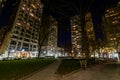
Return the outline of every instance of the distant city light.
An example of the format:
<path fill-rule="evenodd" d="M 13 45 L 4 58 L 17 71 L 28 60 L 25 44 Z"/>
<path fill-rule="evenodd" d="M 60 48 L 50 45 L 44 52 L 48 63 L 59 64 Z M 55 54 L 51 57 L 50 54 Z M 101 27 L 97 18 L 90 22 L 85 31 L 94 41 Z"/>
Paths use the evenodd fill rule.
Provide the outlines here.
<path fill-rule="evenodd" d="M 25 49 L 22 49 L 22 51 L 25 51 Z"/>
<path fill-rule="evenodd" d="M 14 48 L 12 51 L 11 49 L 11 52 L 15 52 Z"/>

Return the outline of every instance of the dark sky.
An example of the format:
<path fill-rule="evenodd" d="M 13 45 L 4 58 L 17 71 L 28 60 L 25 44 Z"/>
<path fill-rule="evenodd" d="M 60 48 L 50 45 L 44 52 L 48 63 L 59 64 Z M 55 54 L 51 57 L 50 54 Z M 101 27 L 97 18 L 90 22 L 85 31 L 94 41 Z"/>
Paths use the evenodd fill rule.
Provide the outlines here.
<path fill-rule="evenodd" d="M 95 0 L 92 5 L 90 9 L 90 10 L 92 14 L 93 22 L 94 26 L 94 30 L 96 34 L 94 35 L 96 35 L 96 39 L 101 39 L 102 40 L 104 38 L 103 33 L 101 28 L 102 18 L 102 17 L 104 14 L 105 9 L 111 6 L 112 6 L 116 5 L 119 0 Z"/>
<path fill-rule="evenodd" d="M 60 23 L 59 23 L 60 25 L 59 26 L 58 41 L 58 45 L 62 47 L 70 49 L 71 47 L 70 43 L 71 44 L 70 30 L 69 32 L 70 28 L 70 21 L 68 19 L 73 16 L 79 14 L 80 6 L 81 4 L 82 6 L 84 2 L 85 4 L 85 9 L 89 7 L 86 6 L 90 6 L 89 11 L 91 11 L 92 15 L 94 28 L 95 32 L 96 39 L 104 40 L 103 39 L 104 37 L 103 32 L 101 28 L 102 17 L 104 14 L 104 12 L 105 8 L 106 8 L 112 5 L 118 1 L 120 0 L 42 0 L 45 5 L 45 6 L 50 13 L 51 11 L 51 14 L 55 15 L 55 16 Z M 92 3 L 89 1 L 93 1 Z"/>
<path fill-rule="evenodd" d="M 13 10 L 13 5 L 11 4 L 13 4 L 17 1 L 15 0 L 7 0 L 7 3 L 6 1 L 5 6 L 0 14 L 0 27 L 1 27 L 5 26 L 8 22 L 11 14 Z"/>
<path fill-rule="evenodd" d="M 71 48 L 71 44 L 70 27 L 70 22 L 69 18 L 74 15 L 79 14 L 80 6 L 85 1 L 86 1 L 86 6 L 91 6 L 90 9 L 91 13 L 92 11 L 92 16 L 94 24 L 94 26 L 97 40 L 98 39 L 102 39 L 103 37 L 102 31 L 99 25 L 101 21 L 101 18 L 103 14 L 104 10 L 107 6 L 113 5 L 113 3 L 115 3 L 120 0 L 40 0 L 42 1 L 42 2 L 45 6 L 46 9 L 47 7 L 48 13 L 51 13 L 56 19 L 57 20 L 59 21 L 58 28 L 58 46 L 63 47 L 69 49 Z M 7 0 L 7 2 L 5 6 L 6 6 L 3 10 L 2 15 L 0 12 L 0 26 L 4 26 L 8 23 L 10 15 L 11 15 L 13 8 L 12 4 L 14 4 L 16 0 Z M 91 2 L 90 1 L 94 1 L 91 5 Z"/>
<path fill-rule="evenodd" d="M 67 50 L 71 50 L 71 34 L 70 29 L 71 31 L 70 26 L 70 20 L 66 19 L 64 20 L 63 18 L 63 20 L 59 22 L 58 27 L 58 46 L 65 48 Z"/>

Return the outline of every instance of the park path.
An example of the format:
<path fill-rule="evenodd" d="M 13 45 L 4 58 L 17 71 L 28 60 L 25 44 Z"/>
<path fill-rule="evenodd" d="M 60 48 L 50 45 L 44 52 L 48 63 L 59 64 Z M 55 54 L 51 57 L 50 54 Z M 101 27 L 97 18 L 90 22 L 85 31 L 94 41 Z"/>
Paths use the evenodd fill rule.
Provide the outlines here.
<path fill-rule="evenodd" d="M 89 68 L 86 69 L 88 70 L 80 70 L 77 72 L 73 74 L 71 74 L 67 76 L 65 76 L 59 80 L 120 80 L 120 64 L 117 64 L 113 63 L 111 64 L 106 64 L 96 65 Z"/>
<path fill-rule="evenodd" d="M 57 60 L 59 61 L 57 61 L 54 63 L 53 63 L 44 69 L 35 74 L 34 74 L 29 77 L 25 79 L 21 79 L 24 80 L 120 80 L 120 62 L 119 64 L 113 63 L 109 64 L 105 64 L 93 65 L 85 70 L 81 69 L 78 70 L 74 72 L 63 76 L 59 76 L 55 74 L 54 74 L 61 62 L 62 61 Z"/>
<path fill-rule="evenodd" d="M 56 61 L 48 66 L 42 70 L 35 73 L 28 77 L 21 79 L 19 80 L 58 80 L 58 77 L 55 73 L 61 62 L 60 60 L 56 60 Z"/>

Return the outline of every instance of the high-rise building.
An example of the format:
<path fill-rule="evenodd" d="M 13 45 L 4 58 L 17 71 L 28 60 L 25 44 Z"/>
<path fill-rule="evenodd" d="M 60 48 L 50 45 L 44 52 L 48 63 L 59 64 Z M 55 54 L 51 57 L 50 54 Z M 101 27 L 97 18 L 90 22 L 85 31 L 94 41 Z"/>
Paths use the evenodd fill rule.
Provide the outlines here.
<path fill-rule="evenodd" d="M 116 6 L 112 6 L 112 7 L 106 9 L 105 14 L 103 17 L 103 29 L 105 37 L 106 43 L 105 48 L 101 51 L 105 51 L 103 52 L 108 54 L 106 54 L 109 58 L 114 59 L 118 59 L 119 61 L 120 55 L 118 55 L 118 52 L 120 52 L 120 0 Z"/>
<path fill-rule="evenodd" d="M 117 5 L 113 7 L 109 8 L 105 11 L 105 16 L 103 18 L 104 31 L 106 38 L 107 43 L 108 43 L 110 44 L 106 44 L 110 47 L 113 47 L 117 49 L 119 52 L 120 50 L 120 43 L 119 45 L 120 39 L 120 0 Z"/>
<path fill-rule="evenodd" d="M 57 22 L 51 15 L 50 17 L 50 23 L 49 32 L 48 36 L 47 43 L 46 45 L 42 47 L 42 51 L 44 51 L 41 53 L 44 53 L 40 56 L 52 56 L 56 57 L 58 55 L 57 52 L 58 51 L 57 48 L 58 50 L 57 43 L 57 29 L 58 29 L 57 25 L 58 27 Z"/>
<path fill-rule="evenodd" d="M 7 46 L 7 49 L 4 56 L 24 58 L 24 57 L 37 56 L 38 50 L 38 38 L 39 36 L 38 31 L 41 24 L 40 25 L 41 21 L 42 11 L 43 6 L 40 1 L 41 0 L 20 0 L 20 1 L 15 18 L 12 25 L 12 28 L 9 34 L 9 39 L 7 43 L 9 45 L 5 45 Z"/>
<path fill-rule="evenodd" d="M 77 15 L 71 18 L 71 33 L 72 47 L 72 51 L 73 55 L 71 55 L 74 56 L 75 55 L 76 57 L 79 53 L 80 54 L 82 46 L 82 39 L 81 30 L 80 21 L 80 17 L 81 16 Z"/>
<path fill-rule="evenodd" d="M 90 55 L 93 53 L 94 49 L 92 48 L 96 45 L 94 45 L 95 41 L 95 36 L 93 23 L 91 13 L 89 12 L 88 11 L 85 15 L 85 20 L 86 24 L 85 28 L 87 36 L 87 38 L 89 43 L 88 47 L 89 45 L 89 49 Z"/>
<path fill-rule="evenodd" d="M 87 12 L 85 16 L 86 28 L 85 26 L 87 34 L 89 40 L 92 40 L 90 39 L 94 40 L 95 38 L 95 36 L 93 24 L 92 17 L 90 12 L 88 12 L 88 14 Z"/>
<path fill-rule="evenodd" d="M 15 17 L 17 12 L 16 12 L 18 8 L 19 4 L 19 1 L 17 1 L 16 4 L 14 4 L 15 9 L 14 10 L 12 14 L 13 15 L 9 14 L 10 18 L 9 23 L 3 24 L 5 25 L 1 24 L 0 25 L 0 37 L 1 35 L 0 40 L 0 54 L 3 54 L 5 51 L 7 46 L 6 46 L 9 39 L 8 40 L 9 34 L 9 33 L 11 30 Z M 2 17 L 2 14 L 5 14 L 1 12 L 0 15 L 0 17 Z M 0 18 L 1 20 L 0 19 L 1 22 L 0 23 L 2 23 L 2 20 L 3 18 Z M 6 1 L 6 2 L 3 3 L 6 3 L 7 1 L 7 0 L 3 0 Z M 3 8 L 2 6 L 1 10 Z M 6 19 L 8 19 L 7 17 Z M 3 22 L 5 22 L 4 20 Z M 5 5 L 5 7 L 6 7 L 6 6 Z M 5 15 L 4 16 L 5 18 Z"/>
<path fill-rule="evenodd" d="M 72 51 L 73 55 L 78 56 L 79 56 L 83 57 L 84 55 L 82 52 L 82 44 L 83 46 L 82 41 L 82 35 L 83 37 L 82 32 L 81 21 L 80 23 L 81 19 L 80 21 L 80 15 L 78 15 L 71 18 L 71 31 L 72 45 Z M 85 28 L 84 26 L 86 34 L 88 40 L 85 41 L 88 42 L 89 40 L 89 45 L 88 46 L 91 51 L 92 45 L 90 44 L 94 39 L 95 41 L 95 37 L 93 23 L 92 19 L 91 14 L 92 13 L 88 12 L 86 13 L 85 14 Z"/>

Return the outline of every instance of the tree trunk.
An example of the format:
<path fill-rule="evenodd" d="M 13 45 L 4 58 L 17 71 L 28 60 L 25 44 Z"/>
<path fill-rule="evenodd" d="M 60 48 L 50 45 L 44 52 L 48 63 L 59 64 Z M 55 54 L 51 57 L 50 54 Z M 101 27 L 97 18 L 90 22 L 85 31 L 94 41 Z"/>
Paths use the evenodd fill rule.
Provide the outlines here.
<path fill-rule="evenodd" d="M 45 7 L 43 10 L 42 20 L 41 21 L 41 26 L 39 28 L 39 38 L 38 42 L 39 40 L 38 45 L 38 58 L 39 58 L 41 54 L 41 50 L 42 46 L 48 44 L 44 42 L 48 39 L 49 32 L 50 22 L 50 16 L 48 12 L 47 14 L 47 9 Z"/>
<path fill-rule="evenodd" d="M 82 52 L 85 53 L 86 57 L 86 59 L 89 59 L 89 45 L 87 35 L 85 28 L 85 23 L 86 25 L 85 20 L 85 14 L 84 10 L 81 9 L 80 12 L 81 20 L 80 18 L 82 32 Z M 81 6 L 81 8 L 82 8 L 82 7 Z"/>

